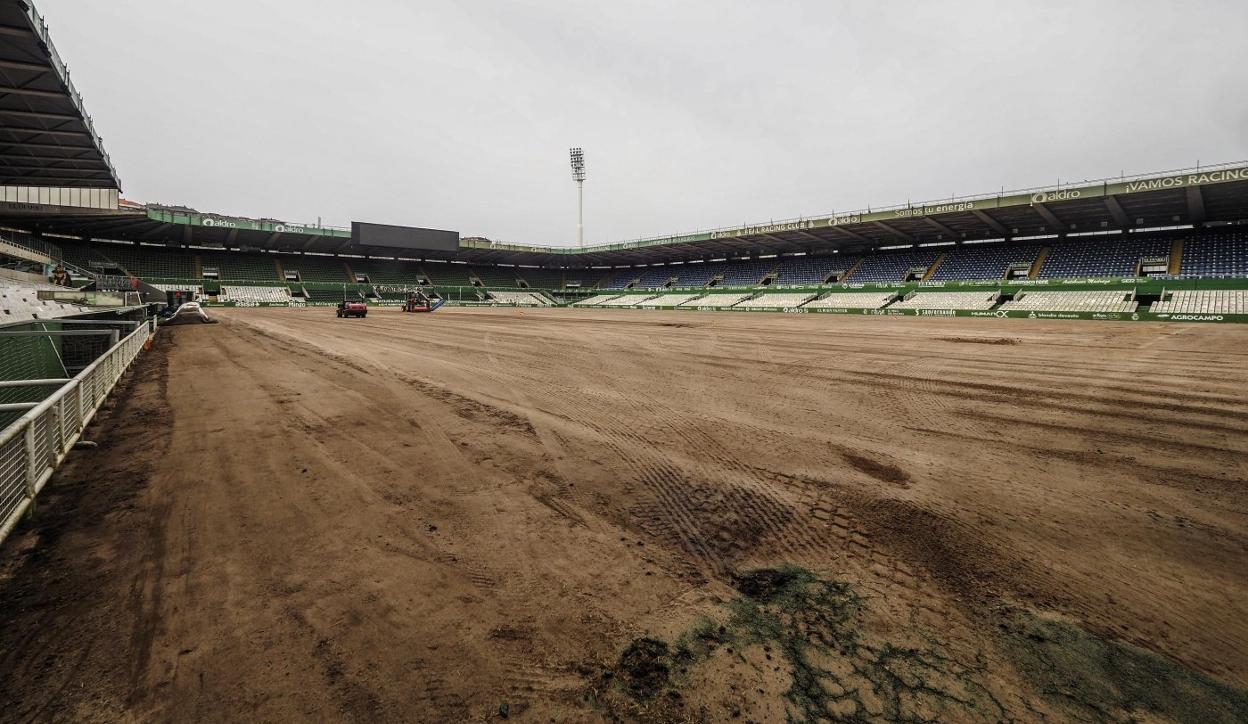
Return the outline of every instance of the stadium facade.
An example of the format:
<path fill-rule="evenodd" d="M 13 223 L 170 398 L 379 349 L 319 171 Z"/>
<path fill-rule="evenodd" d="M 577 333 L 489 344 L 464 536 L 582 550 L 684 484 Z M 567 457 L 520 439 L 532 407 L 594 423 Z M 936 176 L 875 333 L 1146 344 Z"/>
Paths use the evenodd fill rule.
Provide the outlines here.
<path fill-rule="evenodd" d="M 1176 314 L 1238 319 L 1248 281 L 1248 162 L 855 210 L 580 248 L 499 243 L 454 232 L 354 222 L 349 229 L 124 201 L 119 178 L 37 10 L 29 2 L 0 1 L 0 174 L 0 223 L 7 285 L 59 282 L 50 289 L 27 288 L 5 312 L 11 320 L 44 318 L 80 311 L 88 302 L 118 306 L 107 294 L 138 292 L 142 301 L 194 298 L 207 304 L 297 306 L 335 303 L 349 297 L 398 304 L 415 289 L 457 304 L 513 304 L 664 308 L 939 314 L 1094 314 L 1101 318 L 1171 319 Z"/>

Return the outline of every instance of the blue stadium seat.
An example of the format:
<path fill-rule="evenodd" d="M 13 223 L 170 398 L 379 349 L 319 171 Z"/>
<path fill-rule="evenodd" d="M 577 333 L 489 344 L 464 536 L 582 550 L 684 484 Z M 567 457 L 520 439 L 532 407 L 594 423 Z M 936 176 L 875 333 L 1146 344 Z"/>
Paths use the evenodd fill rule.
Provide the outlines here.
<path fill-rule="evenodd" d="M 849 283 L 866 282 L 903 282 L 908 269 L 919 267 L 929 267 L 941 253 L 937 250 L 916 250 L 914 251 L 881 253 L 866 257 L 860 267 L 848 279 Z"/>
<path fill-rule="evenodd" d="M 963 280 L 997 280 L 1005 278 L 1007 270 L 1014 264 L 1033 263 L 1042 246 L 1033 244 L 1019 245 L 1007 245 L 1002 243 L 966 245 L 950 249 L 931 277 L 931 281 Z"/>
<path fill-rule="evenodd" d="M 1211 278 L 1248 276 L 1248 232 L 1240 231 L 1218 231 L 1199 237 L 1192 238 L 1184 242 L 1179 276 Z"/>
<path fill-rule="evenodd" d="M 725 271 L 722 286 L 753 286 L 759 284 L 763 277 L 774 269 L 778 263 L 778 259 L 759 259 L 757 260 L 741 260 L 729 262 Z"/>
<path fill-rule="evenodd" d="M 860 256 L 835 254 L 837 255 L 788 257 L 781 260 L 776 281 L 776 285 L 817 285 L 822 283 L 834 272 L 847 272 L 859 262 Z"/>
<path fill-rule="evenodd" d="M 1171 238 L 1153 238 L 1117 239 L 1106 241 L 1091 239 L 1071 240 L 1052 244 L 1038 276 L 1045 279 L 1091 277 L 1129 277 L 1135 275 L 1140 261 L 1145 257 L 1168 256 L 1171 248 Z"/>

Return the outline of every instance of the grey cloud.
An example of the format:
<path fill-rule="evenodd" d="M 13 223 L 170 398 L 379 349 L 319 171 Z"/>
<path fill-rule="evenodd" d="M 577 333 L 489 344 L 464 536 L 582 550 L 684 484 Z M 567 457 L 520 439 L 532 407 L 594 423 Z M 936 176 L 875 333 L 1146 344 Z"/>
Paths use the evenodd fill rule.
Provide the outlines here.
<path fill-rule="evenodd" d="M 358 1 L 351 3 L 221 0 L 213 4 L 163 0 L 43 0 L 39 4 L 124 180 L 126 196 L 229 213 L 344 224 L 352 219 L 442 227 L 507 241 L 571 244 L 575 235 L 575 190 L 566 167 L 568 146 L 585 146 L 587 240 L 608 241 L 1028 185 L 1239 159 L 1248 140 L 1248 62 L 1240 36 L 1248 23 L 1248 4 L 1229 0 L 1060 2 L 553 2 Z"/>

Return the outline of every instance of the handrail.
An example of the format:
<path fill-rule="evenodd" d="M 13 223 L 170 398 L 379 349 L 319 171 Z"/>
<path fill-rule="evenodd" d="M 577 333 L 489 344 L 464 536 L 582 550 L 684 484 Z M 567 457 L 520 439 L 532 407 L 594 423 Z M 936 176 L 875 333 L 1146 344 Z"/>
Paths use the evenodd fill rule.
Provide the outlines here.
<path fill-rule="evenodd" d="M 31 253 L 47 256 L 51 259 L 59 260 L 63 255 L 61 248 L 53 244 L 47 242 L 43 242 L 47 248 L 45 249 L 38 249 L 28 243 L 23 243 L 16 240 L 16 236 L 12 236 L 13 232 L 9 232 L 9 237 L 0 232 L 0 241 Z"/>
<path fill-rule="evenodd" d="M 0 509 L 0 544 L 33 505 L 35 498 L 67 455 L 121 376 L 146 345 L 156 330 L 154 319 L 143 323 L 77 374 L 0 432 L 0 460 L 17 461 L 17 465 L 9 464 L 0 468 L 0 499 L 9 509 Z M 30 380 L 30 384 L 55 382 L 51 380 Z"/>
<path fill-rule="evenodd" d="M 41 250 L 27 244 L 16 241 L 16 237 L 6 236 L 0 233 L 0 241 L 31 253 L 47 256 L 68 271 L 78 272 L 83 277 L 94 280 L 99 274 L 82 268 L 64 260 L 63 251 L 59 246 L 46 242 L 48 249 Z"/>

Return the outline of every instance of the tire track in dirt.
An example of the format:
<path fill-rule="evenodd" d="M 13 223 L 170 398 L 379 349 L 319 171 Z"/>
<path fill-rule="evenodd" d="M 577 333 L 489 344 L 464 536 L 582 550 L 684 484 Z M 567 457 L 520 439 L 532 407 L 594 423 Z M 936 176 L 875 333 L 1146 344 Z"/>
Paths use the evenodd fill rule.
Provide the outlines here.
<path fill-rule="evenodd" d="M 688 449 L 701 451 L 691 461 L 705 480 L 722 480 L 724 500 L 722 516 L 743 521 L 755 517 L 762 523 L 755 543 L 767 542 L 783 558 L 798 560 L 807 555 L 825 551 L 831 546 L 809 519 L 802 519 L 790 501 L 781 500 L 756 473 L 755 469 L 737 458 L 736 452 L 725 447 L 701 427 L 708 422 L 678 408 L 668 407 L 651 418 L 660 422 L 661 431 L 683 442 Z M 641 408 L 652 410 L 663 407 L 660 400 L 640 392 L 636 396 L 647 401 Z M 751 551 L 746 548 L 737 552 L 743 560 Z"/>
<path fill-rule="evenodd" d="M 211 379 L 231 402 L 190 410 L 195 432 L 179 452 L 221 479 L 163 487 L 174 499 L 167 523 L 183 532 L 164 552 L 162 612 L 124 608 L 131 589 L 101 608 L 122 630 L 127 652 L 133 617 L 166 616 L 138 698 L 145 711 L 266 719 L 483 720 L 498 717 L 501 702 L 516 720 L 585 720 L 597 714 L 581 696 L 631 637 L 675 631 L 697 618 L 740 569 L 796 561 L 845 581 L 882 610 L 877 624 L 894 631 L 956 629 L 962 651 L 986 651 L 975 666 L 1009 668 L 991 649 L 994 604 L 1048 607 L 1101 633 L 1153 649 L 1235 682 L 1248 670 L 1242 612 L 1243 481 L 1230 472 L 1245 451 L 1238 405 L 1248 374 L 1217 359 L 1241 359 L 1242 335 L 1216 328 L 1168 339 L 1128 325 L 989 325 L 990 332 L 1024 339 L 1010 350 L 938 341 L 971 330 L 966 320 L 791 319 L 786 315 L 705 315 L 695 327 L 662 327 L 676 312 L 614 323 L 612 314 L 569 310 L 369 316 L 368 327 L 285 310 L 223 310 L 222 325 L 172 330 L 198 342 L 179 373 L 212 395 Z M 5 650 L 0 661 L 42 690 L 88 702 L 87 715 L 115 721 L 136 712 L 91 704 L 130 687 L 128 657 L 120 681 L 101 687 L 98 666 L 109 639 L 53 640 L 63 652 L 49 674 Z M 269 606 L 302 611 L 310 628 L 287 629 L 263 618 Z M 758 672 L 699 683 L 712 701 Z M 1034 692 L 1019 688 L 1007 710 L 1026 719 Z M 188 493 L 232 488 L 200 507 L 186 506 Z M 173 657 L 179 636 L 206 642 L 191 654 Z M 171 695 L 194 704 L 166 710 L 151 708 Z M 284 697 L 311 701 L 299 709 L 271 708 Z M 224 585 L 205 585 L 202 570 L 220 570 Z M 218 542 L 196 560 L 191 539 Z M 82 623 L 42 613 L 69 632 Z M 274 417 L 266 428 L 244 401 Z M 1091 432 L 1103 425 L 1120 436 L 1110 440 Z M 1156 438 L 1207 446 L 1165 447 Z M 1182 346 L 1200 346 L 1210 354 L 1185 355 Z M 248 525 L 207 525 L 228 516 Z M 230 433 L 235 418 L 253 432 Z"/>
<path fill-rule="evenodd" d="M 651 492 L 653 499 L 650 504 L 637 503 L 624 509 L 603 512 L 623 522 L 629 522 L 656 538 L 664 541 L 690 558 L 682 564 L 678 563 L 675 574 L 696 585 L 711 577 L 725 577 L 729 569 L 722 556 L 702 539 L 696 509 L 685 494 L 688 484 L 683 475 L 646 437 L 635 433 L 612 417 L 589 419 L 576 419 L 567 414 L 555 413 L 562 419 L 595 432 L 601 444 L 606 446 L 631 472 L 635 481 Z M 558 389 L 546 380 L 528 379 L 529 385 L 517 386 L 486 368 L 477 371 L 532 404 L 534 393 L 543 404 L 556 404 L 561 397 Z M 548 433 L 535 432 L 541 440 L 554 440 Z M 541 431 L 543 425 L 533 424 L 534 430 Z M 556 457 L 564 450 L 559 442 Z"/>
<path fill-rule="evenodd" d="M 404 467 L 395 460 L 396 450 L 387 442 L 403 435 L 407 414 L 403 395 L 395 396 L 396 384 L 430 402 L 445 405 L 458 418 L 471 425 L 492 428 L 493 433 L 514 434 L 523 439 L 531 439 L 535 432 L 526 420 L 506 410 L 454 392 L 424 379 L 335 354 L 323 354 L 293 338 L 276 339 L 254 338 L 249 343 L 295 353 L 314 352 L 325 364 L 306 366 L 303 371 L 316 377 L 315 389 L 337 390 L 345 394 L 357 394 L 361 386 L 355 372 L 366 372 L 373 384 L 386 388 L 386 393 L 369 396 L 370 404 L 383 406 L 378 418 L 396 421 L 400 429 L 395 436 L 366 435 L 362 436 L 342 432 L 333 421 L 298 403 L 290 391 L 280 387 L 275 389 L 276 399 L 290 401 L 291 420 L 307 433 L 315 445 L 328 451 L 345 472 L 349 469 L 356 473 L 372 469 L 378 470 L 375 486 L 381 498 L 394 505 L 405 505 L 405 494 L 393 483 L 384 482 L 402 473 Z M 500 606 L 513 606 L 529 597 L 525 585 L 512 578 L 507 585 L 501 585 L 508 573 L 482 561 L 462 535 L 444 536 L 418 536 L 404 526 L 392 529 L 395 536 L 416 546 L 405 554 L 441 563 L 457 573 Z M 490 476 L 490 469 L 480 465 L 493 462 L 497 449 L 485 454 L 474 454 L 472 448 L 454 444 L 442 434 L 437 434 L 444 454 L 458 457 L 464 465 L 477 467 L 481 476 Z M 335 453 L 331 449 L 348 449 L 350 453 Z M 431 412 L 427 404 L 421 407 L 427 416 Z M 250 363 L 239 359 L 241 366 L 247 367 Z M 444 528 L 453 524 L 444 522 Z"/>

